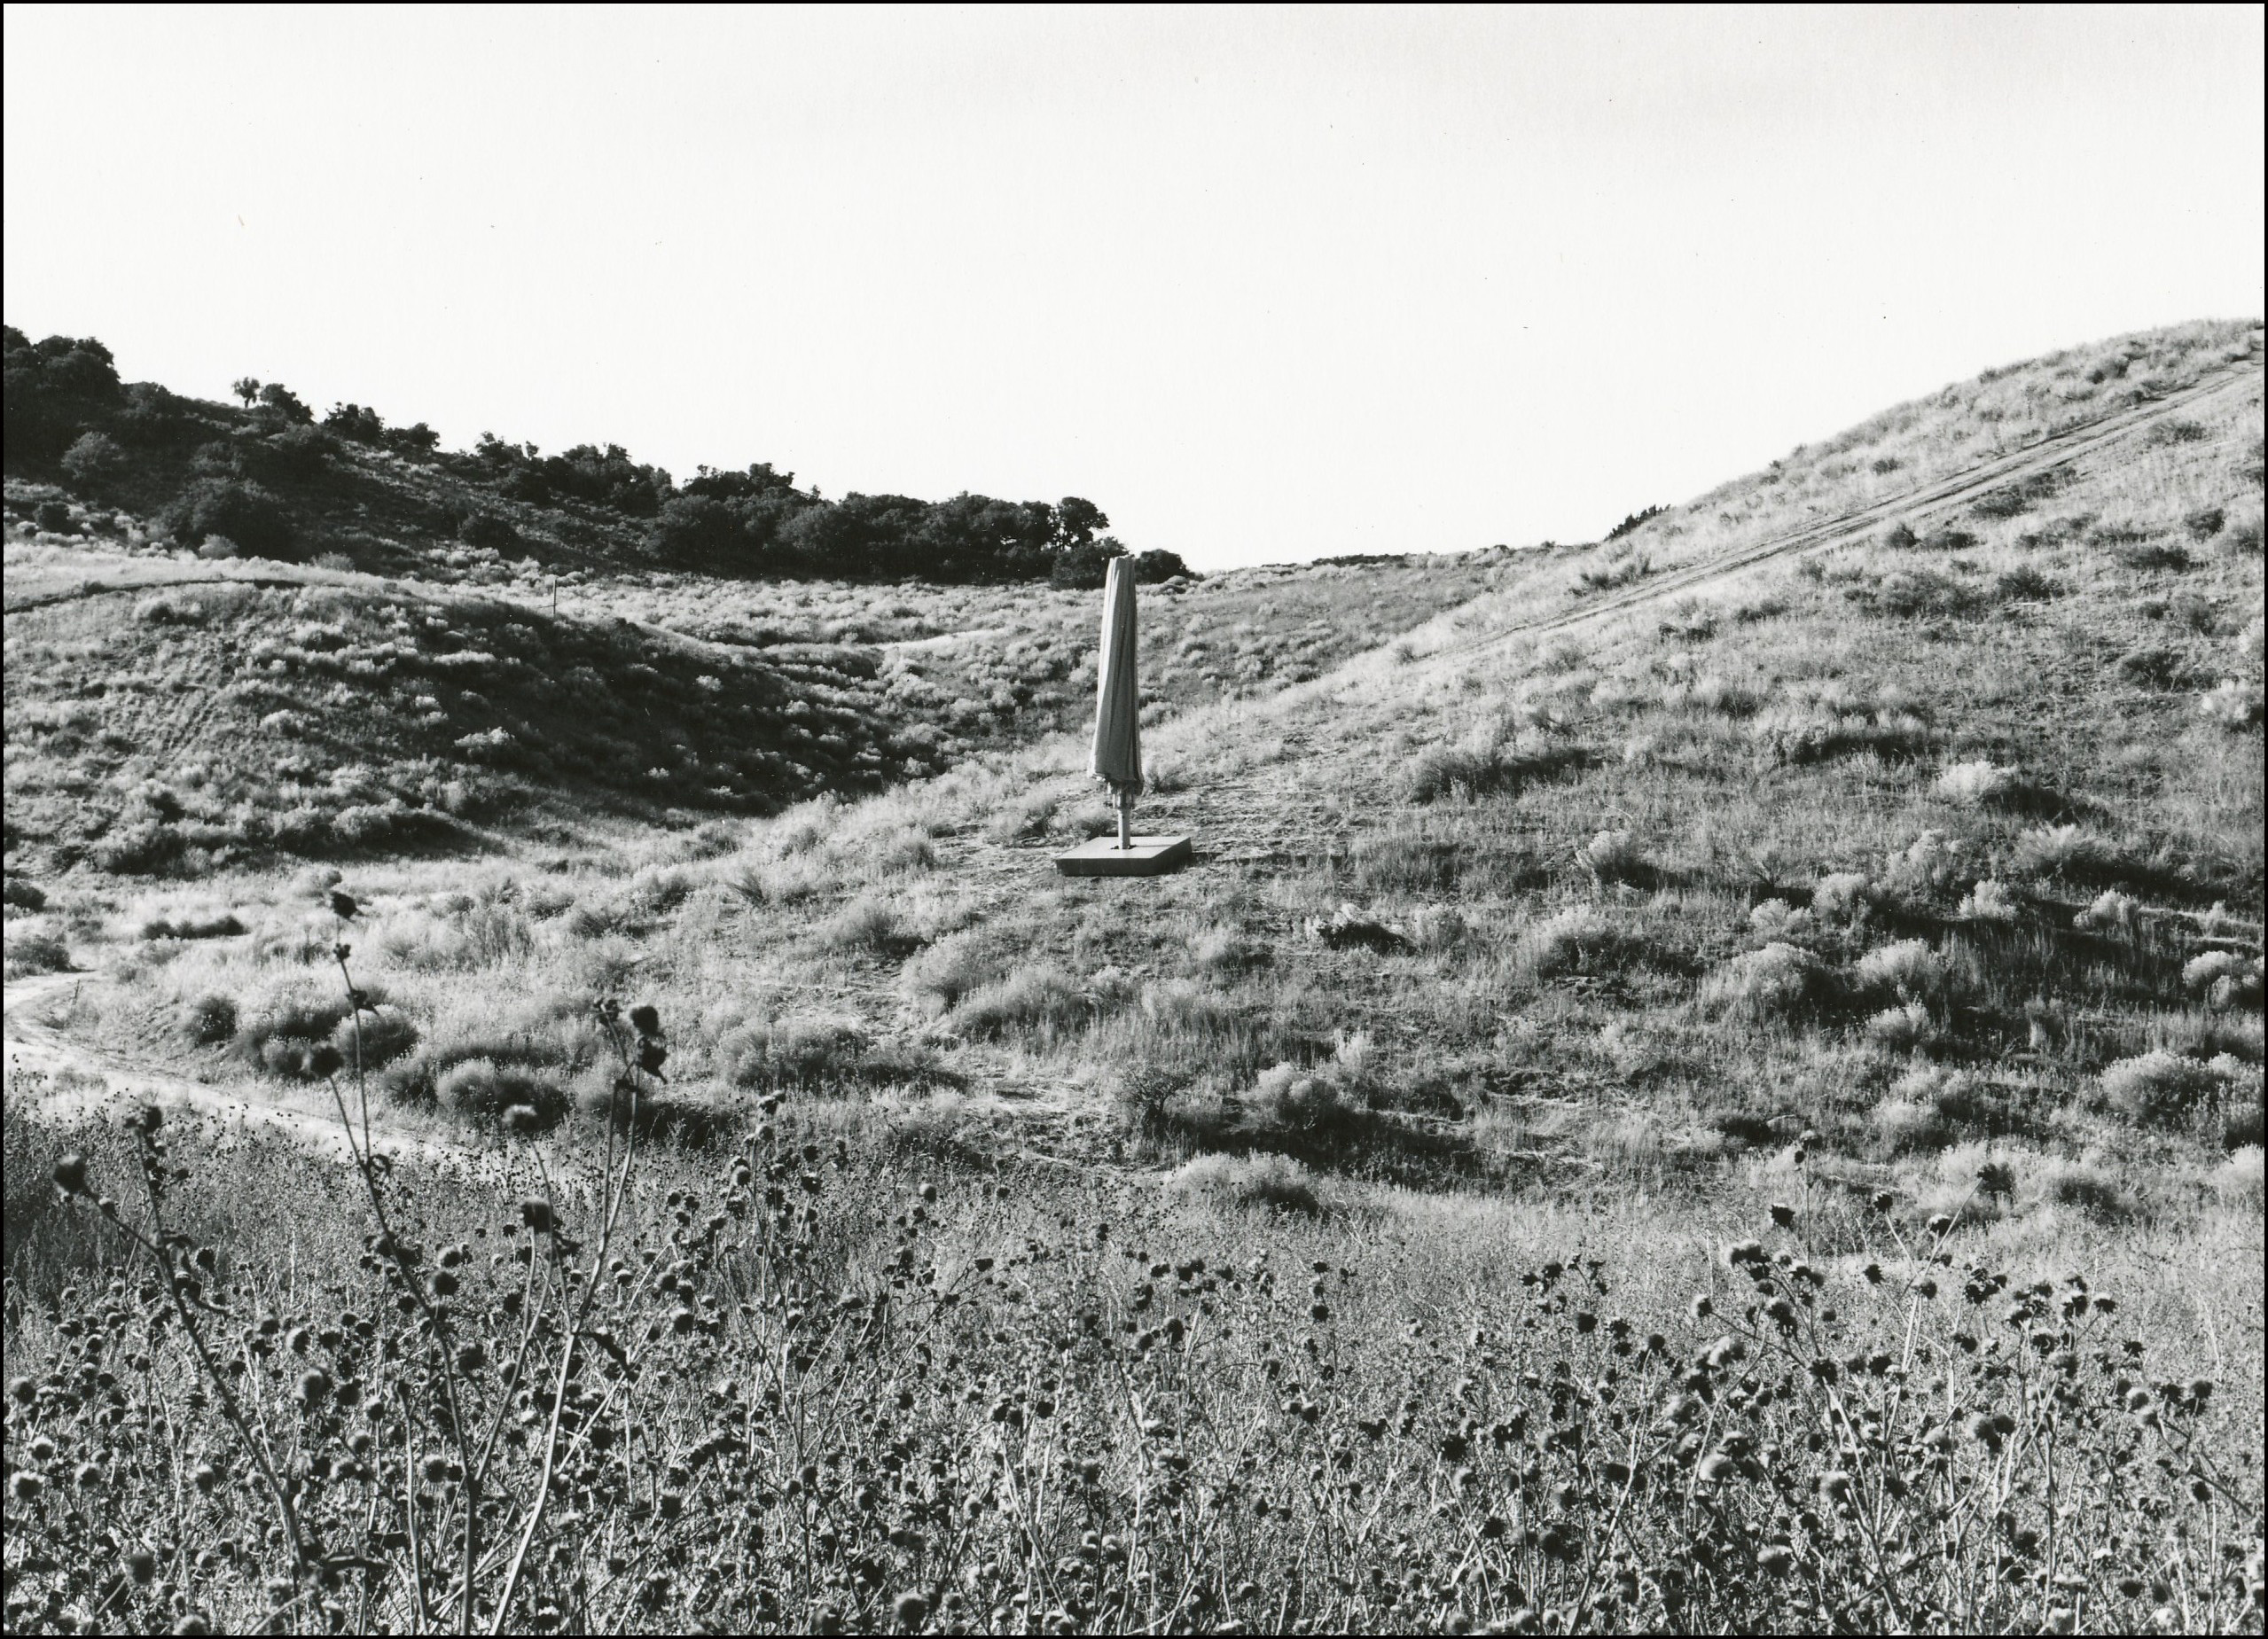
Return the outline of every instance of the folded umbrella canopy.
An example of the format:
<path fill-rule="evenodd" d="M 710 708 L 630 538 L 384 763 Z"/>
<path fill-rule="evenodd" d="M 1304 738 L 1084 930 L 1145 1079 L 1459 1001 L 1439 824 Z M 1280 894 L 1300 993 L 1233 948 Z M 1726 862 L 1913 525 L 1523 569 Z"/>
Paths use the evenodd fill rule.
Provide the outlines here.
<path fill-rule="evenodd" d="M 1091 761 L 1091 773 L 1110 784 L 1120 800 L 1120 847 L 1131 847 L 1130 816 L 1132 804 L 1144 784 L 1140 749 L 1135 575 L 1129 559 L 1119 556 L 1108 561 L 1099 650 L 1098 706 Z"/>

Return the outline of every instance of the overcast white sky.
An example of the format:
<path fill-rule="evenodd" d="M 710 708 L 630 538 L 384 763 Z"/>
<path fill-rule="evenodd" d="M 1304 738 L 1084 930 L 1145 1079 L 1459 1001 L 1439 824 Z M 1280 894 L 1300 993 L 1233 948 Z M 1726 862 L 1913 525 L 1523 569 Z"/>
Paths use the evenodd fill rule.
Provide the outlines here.
<path fill-rule="evenodd" d="M 1391 10 L 413 10 L 6 7 L 4 313 L 20 329 L 100 336 L 129 376 L 216 398 L 239 374 L 283 380 L 319 408 L 353 399 L 466 444 L 483 428 L 544 448 L 611 440 L 676 472 L 768 459 L 825 490 L 1094 498 L 1131 546 L 1177 549 L 1195 566 L 1591 537 L 1642 503 L 1683 498 L 1889 405 L 1991 364 L 2129 329 L 2263 310 L 2263 9 L 1545 11 Z"/>

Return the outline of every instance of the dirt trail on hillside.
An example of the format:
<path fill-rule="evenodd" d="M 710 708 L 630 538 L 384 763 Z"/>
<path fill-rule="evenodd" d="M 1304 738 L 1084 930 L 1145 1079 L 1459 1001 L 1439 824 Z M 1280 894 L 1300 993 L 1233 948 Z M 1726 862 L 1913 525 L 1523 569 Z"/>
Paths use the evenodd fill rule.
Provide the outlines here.
<path fill-rule="evenodd" d="M 69 972 L 10 980 L 4 986 L 4 1044 L 9 1079 L 36 1074 L 46 1079 L 35 1108 L 42 1120 L 59 1124 L 111 1119 L 129 1107 L 150 1103 L 175 1115 L 188 1114 L 232 1130 L 275 1132 L 312 1151 L 345 1162 L 351 1151 L 336 1116 L 235 1095 L 149 1061 L 74 1041 L 49 1019 L 56 1003 L 84 987 L 108 982 L 98 972 Z M 377 1151 L 399 1159 L 444 1159 L 459 1164 L 490 1160 L 486 1152 L 388 1127 L 374 1111 L 370 1135 Z"/>
<path fill-rule="evenodd" d="M 1568 611 L 1504 628 L 1472 642 L 1431 652 L 1419 658 L 1423 667 L 1486 652 L 1521 637 L 1568 628 L 1725 579 L 1763 563 L 1840 544 L 1897 519 L 1925 523 L 1992 488 L 2073 461 L 2145 426 L 2212 399 L 2258 385 L 2264 374 L 2260 363 L 2248 362 L 2186 388 L 2045 438 L 2024 449 L 1844 514 L 1673 569 Z"/>
<path fill-rule="evenodd" d="M 1921 527 L 1969 503 L 1983 492 L 2073 461 L 2220 396 L 2258 390 L 2264 371 L 2257 359 L 2231 364 L 2199 384 L 2102 418 L 1857 510 L 1713 554 L 1605 596 L 1417 652 L 1404 662 L 1387 649 L 1359 655 L 1327 675 L 1260 701 L 1223 702 L 1159 728 L 1156 745 L 1169 758 L 1178 745 L 1207 744 L 1230 736 L 1281 740 L 1280 754 L 1188 792 L 1146 796 L 1140 816 L 1145 830 L 1192 831 L 1202 862 L 1318 858 L 1338 853 L 1351 828 L 1347 817 L 1386 796 L 1390 770 L 1375 748 L 1379 732 L 1397 719 L 1393 699 L 1517 641 L 1607 621 L 1638 608 L 1730 581 L 1764 565 L 1847 544 L 1897 519 Z M 1007 876 L 1041 850 L 1012 847 L 994 867 Z M 1455 631 L 1459 611 L 1449 611 L 1430 625 L 1433 631 Z M 1421 627 L 1401 641 L 1422 643 L 1429 628 Z M 1384 682 L 1383 694 L 1367 697 L 1361 691 Z"/>

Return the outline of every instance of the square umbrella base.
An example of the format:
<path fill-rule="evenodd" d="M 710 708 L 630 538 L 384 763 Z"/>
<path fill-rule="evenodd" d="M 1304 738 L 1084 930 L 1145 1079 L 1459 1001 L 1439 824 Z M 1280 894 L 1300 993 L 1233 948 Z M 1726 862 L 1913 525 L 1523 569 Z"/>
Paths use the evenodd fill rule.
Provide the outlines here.
<path fill-rule="evenodd" d="M 1133 836 L 1131 848 L 1120 848 L 1115 834 L 1095 838 L 1078 847 L 1054 856 L 1059 873 L 1076 877 L 1115 877 L 1159 875 L 1177 870 L 1192 859 L 1192 847 L 1187 836 Z"/>

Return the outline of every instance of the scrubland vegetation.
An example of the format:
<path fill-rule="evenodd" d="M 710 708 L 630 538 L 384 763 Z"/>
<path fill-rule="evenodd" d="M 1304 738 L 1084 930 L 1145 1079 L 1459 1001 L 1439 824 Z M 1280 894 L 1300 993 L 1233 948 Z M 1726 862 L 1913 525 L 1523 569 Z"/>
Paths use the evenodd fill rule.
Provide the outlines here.
<path fill-rule="evenodd" d="M 374 571 L 452 569 L 471 574 L 504 551 L 555 567 L 663 563 L 723 575 L 916 576 L 937 582 L 1047 580 L 1064 586 L 1099 587 L 1108 558 L 1123 552 L 1103 511 L 1083 497 L 1013 503 L 966 493 L 944 503 L 854 493 L 832 502 L 763 462 L 739 471 L 701 470 L 684 485 L 616 445 L 582 444 L 551 455 L 483 433 L 471 450 L 443 451 L 425 423 L 392 428 L 372 407 L 337 403 L 322 418 L 284 384 L 243 378 L 235 386 L 242 407 L 185 398 L 155 383 L 122 383 L 110 350 L 94 338 L 49 337 L 36 343 L 12 326 L 5 330 L 6 459 L 12 477 L 62 482 L 85 500 L 147 516 L 142 529 L 210 558 L 332 559 Z M 1185 572 L 1176 554 L 1156 549 L 1134 555 L 1138 574 L 1153 581 Z M 470 550 L 453 563 L 434 549 L 454 542 Z"/>
<path fill-rule="evenodd" d="M 312 1167 L 212 1102 L 71 1130 L 28 1120 L 52 1086 L 9 1084 L 9 1626 L 169 1626 L 939 1629 L 2259 1631 L 2262 1515 L 2262 410 L 2256 326 L 2193 325 L 2022 365 L 1897 411 L 1693 503 L 1634 513 L 1612 543 L 1204 581 L 1150 596 L 1147 826 L 1190 831 L 1199 862 L 1145 883 L 1055 879 L 1046 851 L 1109 823 L 1079 756 L 1084 599 L 644 577 L 607 582 L 616 629 L 500 585 L 489 603 L 357 581 L 62 596 L 89 547 L 47 529 L 11 547 L 8 951 L 12 1018 L 244 1094 L 371 1121 L 368 1169 Z M 165 682 L 260 658 L 302 716 L 327 835 L 303 847 L 278 832 L 262 722 L 140 730 L 223 700 Z M 1775 558 L 1749 550 L 2115 407 L 2206 387 L 2112 440 Z M 1061 664 L 979 732 L 904 680 Z M 657 722 L 701 760 L 655 796 L 608 745 Z M 458 830 L 356 839 L 340 816 L 391 797 Z M 805 755 L 796 703 L 837 707 L 832 761 Z M 1722 552 L 1746 566 L 1659 598 L 1623 600 Z M 103 851 L 145 827 L 181 850 L 148 866 Z M 483 655 L 473 701 L 433 683 L 466 650 Z M 349 802 L 334 770 L 360 764 L 398 782 Z M 200 622 L 140 615 L 136 600 L 198 601 Z M 406 770 L 480 797 L 456 817 Z M 458 749 L 501 727 L 520 762 Z"/>

